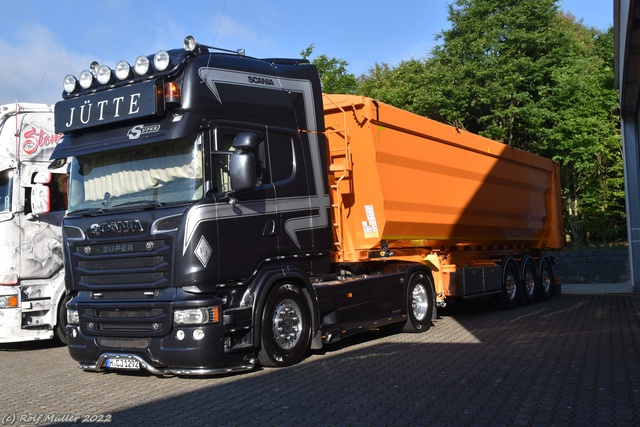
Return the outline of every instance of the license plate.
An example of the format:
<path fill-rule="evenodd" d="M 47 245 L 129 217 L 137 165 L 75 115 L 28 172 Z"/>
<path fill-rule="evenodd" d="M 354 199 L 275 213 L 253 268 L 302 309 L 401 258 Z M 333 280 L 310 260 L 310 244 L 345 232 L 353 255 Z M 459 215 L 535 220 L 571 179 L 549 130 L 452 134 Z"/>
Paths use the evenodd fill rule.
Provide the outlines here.
<path fill-rule="evenodd" d="M 130 358 L 106 358 L 106 367 L 110 369 L 140 370 L 140 363 L 138 360 Z"/>

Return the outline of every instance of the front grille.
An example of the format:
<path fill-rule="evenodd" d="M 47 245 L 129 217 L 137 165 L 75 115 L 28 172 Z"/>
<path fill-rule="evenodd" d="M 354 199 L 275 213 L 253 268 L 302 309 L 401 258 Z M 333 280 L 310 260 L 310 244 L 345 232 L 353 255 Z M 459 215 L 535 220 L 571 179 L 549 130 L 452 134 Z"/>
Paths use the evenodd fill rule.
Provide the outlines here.
<path fill-rule="evenodd" d="M 169 244 L 163 240 L 143 240 L 141 241 L 120 241 L 98 244 L 78 245 L 72 250 L 72 254 L 75 266 L 74 273 L 79 286 L 96 291 L 106 291 L 126 288 L 130 289 L 141 288 L 149 289 L 170 287 L 170 252 Z"/>
<path fill-rule="evenodd" d="M 116 333 L 131 336 L 158 336 L 166 334 L 170 331 L 172 323 L 172 314 L 171 309 L 168 305 L 161 307 L 156 306 L 151 308 L 141 307 L 140 306 L 127 308 L 87 308 L 79 307 L 81 318 L 81 324 L 87 328 L 87 333 L 99 335 Z"/>
<path fill-rule="evenodd" d="M 96 318 L 133 318 L 137 317 L 148 318 L 153 318 L 162 315 L 163 311 L 161 308 L 155 308 L 151 309 L 133 309 L 129 310 L 117 309 L 95 309 L 94 312 Z"/>
<path fill-rule="evenodd" d="M 96 271 L 116 269 L 134 269 L 155 267 L 161 264 L 165 260 L 160 256 L 153 257 L 138 257 L 123 259 L 108 259 L 94 260 L 80 261 L 79 264 L 80 269 L 90 271 Z"/>
<path fill-rule="evenodd" d="M 150 340 L 142 338 L 122 338 L 102 337 L 98 337 L 97 342 L 101 347 L 110 348 L 116 348 L 139 349 L 144 349 L 149 346 Z"/>
<path fill-rule="evenodd" d="M 108 285 L 131 284 L 153 284 L 159 281 L 165 277 L 164 273 L 161 272 L 157 273 L 132 273 L 128 274 L 124 278 L 122 274 L 100 275 L 91 276 L 87 275 L 80 276 L 81 281 L 90 285 Z"/>
<path fill-rule="evenodd" d="M 161 325 L 158 323 L 149 324 L 143 323 L 139 324 L 135 323 L 113 323 L 115 324 L 99 322 L 97 326 L 96 330 L 106 332 L 154 332 L 160 329 Z"/>

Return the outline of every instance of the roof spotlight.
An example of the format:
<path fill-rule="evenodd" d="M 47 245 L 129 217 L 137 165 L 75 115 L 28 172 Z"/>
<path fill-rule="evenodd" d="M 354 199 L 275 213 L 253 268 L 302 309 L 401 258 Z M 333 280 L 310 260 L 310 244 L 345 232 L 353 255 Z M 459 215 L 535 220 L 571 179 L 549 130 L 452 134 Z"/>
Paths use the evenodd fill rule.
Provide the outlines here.
<path fill-rule="evenodd" d="M 96 78 L 97 80 L 100 84 L 104 85 L 109 83 L 111 79 L 111 70 L 108 66 L 104 65 L 100 66 L 97 72 Z"/>
<path fill-rule="evenodd" d="M 148 73 L 150 64 L 149 63 L 149 59 L 145 56 L 139 56 L 136 60 L 134 66 L 135 73 L 140 76 L 144 76 Z"/>
<path fill-rule="evenodd" d="M 118 62 L 115 69 L 115 74 L 117 79 L 123 81 L 121 80 L 125 80 L 130 77 L 131 73 L 131 67 L 128 62 L 123 60 L 123 61 Z"/>

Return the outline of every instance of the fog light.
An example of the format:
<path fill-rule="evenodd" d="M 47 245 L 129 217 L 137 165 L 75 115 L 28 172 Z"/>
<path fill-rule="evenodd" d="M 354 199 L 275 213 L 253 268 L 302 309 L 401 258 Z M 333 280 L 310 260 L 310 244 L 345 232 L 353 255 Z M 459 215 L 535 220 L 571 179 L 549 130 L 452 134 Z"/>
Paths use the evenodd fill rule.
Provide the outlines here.
<path fill-rule="evenodd" d="M 193 339 L 197 341 L 201 340 L 204 338 L 205 334 L 203 330 L 198 329 L 193 331 Z"/>
<path fill-rule="evenodd" d="M 178 330 L 176 333 L 176 339 L 180 341 L 182 341 L 185 337 L 185 332 L 182 330 Z"/>

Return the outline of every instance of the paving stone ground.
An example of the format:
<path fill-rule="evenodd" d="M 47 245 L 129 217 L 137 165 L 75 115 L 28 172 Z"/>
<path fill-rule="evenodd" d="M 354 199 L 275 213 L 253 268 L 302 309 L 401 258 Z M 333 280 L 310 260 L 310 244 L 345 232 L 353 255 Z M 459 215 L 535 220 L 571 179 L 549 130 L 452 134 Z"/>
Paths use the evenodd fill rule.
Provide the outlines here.
<path fill-rule="evenodd" d="M 439 310 L 440 317 L 428 332 L 421 334 L 393 334 L 382 331 L 367 332 L 311 355 L 293 368 L 265 369 L 238 375 L 202 378 L 161 378 L 145 374 L 95 373 L 78 370 L 65 348 L 46 343 L 0 345 L 0 425 L 80 425 L 80 421 L 100 421 L 111 426 L 142 424 L 161 426 L 179 425 L 202 426 L 574 426 L 597 425 L 640 426 L 640 295 L 628 293 L 565 293 L 548 301 L 503 312 L 478 303 Z"/>

